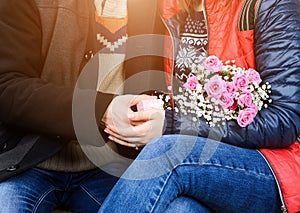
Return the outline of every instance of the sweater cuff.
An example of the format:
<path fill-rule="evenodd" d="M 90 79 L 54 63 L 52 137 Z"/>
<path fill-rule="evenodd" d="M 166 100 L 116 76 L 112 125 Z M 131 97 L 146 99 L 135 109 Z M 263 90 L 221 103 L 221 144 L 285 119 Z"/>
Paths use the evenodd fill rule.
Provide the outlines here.
<path fill-rule="evenodd" d="M 98 127 L 100 127 L 102 130 L 104 123 L 103 125 L 101 121 L 109 105 L 113 99 L 116 95 L 114 94 L 98 92 L 96 97 L 95 106 L 95 115 Z"/>

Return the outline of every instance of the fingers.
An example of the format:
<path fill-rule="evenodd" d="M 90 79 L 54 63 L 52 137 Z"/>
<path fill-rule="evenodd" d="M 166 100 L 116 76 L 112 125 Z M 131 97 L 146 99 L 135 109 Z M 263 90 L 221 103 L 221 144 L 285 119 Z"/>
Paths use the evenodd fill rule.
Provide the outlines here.
<path fill-rule="evenodd" d="M 140 101 L 145 100 L 153 99 L 157 99 L 157 97 L 155 96 L 143 95 L 139 95 L 137 96 L 136 96 L 132 99 L 131 104 L 132 106 L 138 104 Z"/>
<path fill-rule="evenodd" d="M 141 125 L 141 124 L 145 122 L 143 121 L 136 121 L 138 122 L 134 121 L 130 121 L 130 124 L 133 126 Z"/>
<path fill-rule="evenodd" d="M 129 113 L 128 118 L 133 122 L 145 121 L 157 119 L 163 119 L 164 117 L 164 110 L 158 109 L 150 109 L 152 110 L 147 110 L 143 111 L 133 112 Z"/>
<path fill-rule="evenodd" d="M 114 98 L 112 102 L 109 106 L 102 119 L 102 121 L 108 125 L 114 124 L 116 126 L 120 126 L 123 128 L 128 127 L 132 125 L 136 125 L 147 120 L 147 118 L 152 118 L 146 114 L 135 118 L 137 119 L 131 121 L 130 118 L 134 112 L 131 110 L 131 106 L 135 105 L 143 100 L 156 99 L 156 97 L 155 96 L 143 95 L 125 95 L 121 96 L 118 96 Z"/>
<path fill-rule="evenodd" d="M 113 125 L 109 125 L 104 131 L 110 135 L 120 138 L 120 139 L 128 141 L 129 138 L 141 138 L 146 136 L 151 130 L 151 126 L 149 123 L 151 122 L 145 122 L 141 124 L 136 126 L 131 126 L 127 128 L 123 128 L 117 127 Z"/>
<path fill-rule="evenodd" d="M 135 150 L 139 150 L 145 145 L 143 144 L 137 144 L 131 143 L 124 141 L 121 140 L 117 138 L 115 138 L 111 136 L 110 137 L 109 136 L 110 140 L 114 141 L 114 142 L 119 144 L 125 146 L 132 148 L 134 148 Z"/>
<path fill-rule="evenodd" d="M 146 133 L 145 135 L 139 135 L 135 134 L 135 136 L 131 137 L 126 136 L 126 137 L 119 134 L 108 128 L 107 127 L 104 131 L 109 134 L 109 139 L 115 142 L 125 146 L 132 147 L 142 146 L 146 144 L 149 140 L 146 140 L 145 137 Z M 124 130 L 125 132 L 127 131 L 125 130 Z"/>
<path fill-rule="evenodd" d="M 143 144 L 146 143 L 154 136 L 161 134 L 163 126 L 164 120 L 164 111 L 162 110 L 153 109 L 153 110 L 142 111 L 140 112 L 134 113 L 135 117 L 129 122 L 132 124 L 126 127 L 123 127 L 119 125 L 107 125 L 105 131 L 110 135 L 123 141 L 131 142 L 135 143 L 139 143 Z"/>
<path fill-rule="evenodd" d="M 109 136 L 109 138 L 110 140 L 115 142 L 121 145 L 134 148 L 137 146 L 136 144 L 127 142 L 128 141 L 124 141 L 118 138 L 111 136 Z"/>
<path fill-rule="evenodd" d="M 141 95 L 137 96 L 131 95 L 125 95 L 116 97 L 113 102 L 110 106 L 110 109 L 105 117 L 104 121 L 106 125 L 105 132 L 109 135 L 109 139 L 113 141 L 122 145 L 130 147 L 134 147 L 147 144 L 151 140 L 156 137 L 162 134 L 162 129 L 164 118 L 164 110 L 160 109 L 151 109 L 143 111 L 135 112 L 131 111 L 130 107 L 144 100 L 157 99 L 157 96 Z"/>

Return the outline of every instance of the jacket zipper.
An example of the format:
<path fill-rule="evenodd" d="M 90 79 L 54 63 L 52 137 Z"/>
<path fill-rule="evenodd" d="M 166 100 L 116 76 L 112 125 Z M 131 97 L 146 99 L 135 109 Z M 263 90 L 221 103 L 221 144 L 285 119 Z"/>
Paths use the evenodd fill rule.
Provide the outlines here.
<path fill-rule="evenodd" d="M 258 150 L 257 150 L 264 159 L 271 171 L 275 180 L 279 193 L 280 198 L 281 202 L 282 206 L 281 204 L 281 209 L 282 213 L 288 213 L 288 212 L 284 199 L 282 191 L 279 183 L 278 178 L 269 162 L 265 156 Z"/>
<path fill-rule="evenodd" d="M 167 89 L 172 92 L 171 93 L 172 95 L 173 91 L 173 76 L 175 61 L 174 59 L 175 55 L 174 43 L 173 39 L 174 35 L 173 37 L 172 33 L 163 17 L 162 16 L 160 12 L 160 17 L 168 32 L 171 38 L 172 45 L 173 49 L 172 47 L 173 54 L 172 52 L 173 59 L 171 71 L 172 71 L 171 74 L 171 80 L 170 84 L 171 84 Z M 169 88 L 170 87 L 172 88 Z"/>
<path fill-rule="evenodd" d="M 202 6 L 204 17 L 207 30 L 207 43 L 208 41 L 207 46 L 207 51 L 206 55 L 208 58 L 209 52 L 208 52 L 209 50 L 209 31 L 208 22 L 206 10 L 206 0 L 202 0 Z"/>

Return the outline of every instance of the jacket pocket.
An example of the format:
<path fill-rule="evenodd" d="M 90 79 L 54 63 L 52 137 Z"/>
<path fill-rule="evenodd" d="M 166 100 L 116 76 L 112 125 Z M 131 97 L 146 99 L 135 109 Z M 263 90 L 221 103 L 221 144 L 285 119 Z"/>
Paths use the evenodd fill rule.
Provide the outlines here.
<path fill-rule="evenodd" d="M 6 126 L 4 124 L 0 123 L 0 154 L 1 154 L 10 150 L 14 148 L 24 136 L 25 135 L 23 132 L 19 131 L 12 130 Z"/>

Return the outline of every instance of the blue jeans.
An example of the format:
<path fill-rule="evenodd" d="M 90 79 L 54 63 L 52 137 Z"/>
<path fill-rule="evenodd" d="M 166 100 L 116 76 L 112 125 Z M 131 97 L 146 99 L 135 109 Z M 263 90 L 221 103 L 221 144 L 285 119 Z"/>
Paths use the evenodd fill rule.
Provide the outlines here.
<path fill-rule="evenodd" d="M 176 135 L 167 135 L 153 141 L 146 146 L 117 183 L 98 212 L 101 213 L 123 213 L 128 212 L 137 213 L 148 212 L 167 213 L 176 212 L 187 212 L 192 213 L 196 212 L 239 213 L 251 213 L 255 212 L 264 213 L 275 213 L 280 212 L 281 205 L 277 186 L 270 170 L 267 164 L 261 155 L 257 150 L 242 148 L 199 137 Z"/>
<path fill-rule="evenodd" d="M 51 171 L 34 168 L 0 183 L 0 213 L 48 213 L 52 212 L 53 208 L 59 207 L 66 210 L 71 210 L 76 212 L 89 213 L 97 212 L 103 201 L 117 180 L 117 178 L 106 173 L 98 169 L 83 172 L 73 173 L 68 173 Z"/>

